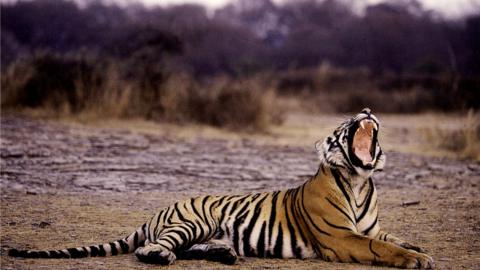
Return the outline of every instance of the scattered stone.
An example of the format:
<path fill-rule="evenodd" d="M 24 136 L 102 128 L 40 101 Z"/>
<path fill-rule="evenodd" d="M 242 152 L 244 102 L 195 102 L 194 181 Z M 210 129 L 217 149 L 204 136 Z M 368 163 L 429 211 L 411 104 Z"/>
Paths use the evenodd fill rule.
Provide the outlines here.
<path fill-rule="evenodd" d="M 407 202 L 402 202 L 401 206 L 406 207 L 420 204 L 420 201 L 405 201 Z"/>

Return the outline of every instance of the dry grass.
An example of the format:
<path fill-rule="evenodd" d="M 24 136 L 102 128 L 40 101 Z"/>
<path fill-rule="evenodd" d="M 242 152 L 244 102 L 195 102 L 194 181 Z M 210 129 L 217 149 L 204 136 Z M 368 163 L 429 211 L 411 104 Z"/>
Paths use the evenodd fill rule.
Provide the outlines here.
<path fill-rule="evenodd" d="M 375 75 L 364 68 L 349 69 L 336 67 L 328 64 L 323 64 L 318 67 L 298 70 L 289 70 L 278 74 L 278 92 L 282 95 L 300 97 L 304 108 L 316 112 L 345 113 L 359 112 L 363 107 L 370 107 L 374 112 L 391 113 L 417 113 L 431 111 L 461 111 L 470 108 L 478 108 L 478 93 L 476 86 L 478 82 L 474 79 L 463 81 L 460 88 L 452 87 L 451 76 L 444 74 L 438 76 L 416 75 L 409 74 L 399 75 L 391 74 Z"/>
<path fill-rule="evenodd" d="M 152 71 L 148 70 L 120 67 L 113 63 L 106 61 L 97 64 L 94 59 L 85 55 L 59 55 L 48 53 L 39 53 L 31 58 L 21 60 L 9 66 L 2 76 L 2 108 L 26 111 L 26 108 L 40 108 L 43 116 L 60 118 L 65 117 L 77 117 L 85 121 L 109 118 L 139 117 L 152 120 L 180 123 L 191 122 L 201 123 L 233 129 L 264 130 L 271 124 L 279 124 L 282 120 L 282 114 L 275 99 L 276 95 L 274 90 L 266 81 L 259 77 L 239 79 L 233 79 L 224 77 L 215 79 L 205 83 L 200 83 L 187 74 L 167 71 L 161 69 Z M 126 76 L 122 75 L 127 68 L 134 69 L 133 75 Z"/>
<path fill-rule="evenodd" d="M 460 158 L 465 158 L 474 159 L 480 162 L 480 115 L 472 110 L 470 110 L 466 116 L 461 120 L 462 122 L 460 128 L 454 128 L 442 127 L 438 124 L 433 128 L 424 129 L 425 137 L 437 147 L 448 151 Z"/>

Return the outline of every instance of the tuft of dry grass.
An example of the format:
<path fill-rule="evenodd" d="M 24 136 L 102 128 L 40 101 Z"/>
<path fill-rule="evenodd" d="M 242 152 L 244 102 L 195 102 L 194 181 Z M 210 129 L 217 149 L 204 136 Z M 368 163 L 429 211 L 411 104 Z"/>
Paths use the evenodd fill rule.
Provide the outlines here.
<path fill-rule="evenodd" d="M 442 128 L 437 125 L 437 127 L 423 130 L 426 139 L 442 150 L 446 150 L 452 153 L 456 156 L 460 158 L 474 159 L 475 160 L 480 161 L 480 115 L 471 109 L 464 118 L 461 127 L 453 129 L 451 128 Z"/>

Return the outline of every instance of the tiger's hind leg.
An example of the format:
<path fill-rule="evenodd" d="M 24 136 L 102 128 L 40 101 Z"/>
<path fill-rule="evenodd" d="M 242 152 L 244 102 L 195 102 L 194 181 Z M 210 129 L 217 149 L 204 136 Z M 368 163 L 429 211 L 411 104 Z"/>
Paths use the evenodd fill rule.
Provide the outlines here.
<path fill-rule="evenodd" d="M 237 255 L 234 249 L 229 245 L 220 240 L 213 239 L 208 242 L 194 245 L 188 249 L 177 252 L 178 259 L 195 260 L 206 260 L 218 262 L 231 265 L 235 263 L 237 259 Z"/>

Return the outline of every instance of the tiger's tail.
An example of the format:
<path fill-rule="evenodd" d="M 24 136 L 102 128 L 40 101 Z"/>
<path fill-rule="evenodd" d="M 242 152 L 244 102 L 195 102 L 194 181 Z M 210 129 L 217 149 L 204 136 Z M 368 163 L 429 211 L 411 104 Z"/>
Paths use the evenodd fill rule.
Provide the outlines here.
<path fill-rule="evenodd" d="M 122 239 L 104 244 L 57 250 L 43 251 L 9 249 L 8 255 L 13 257 L 30 258 L 77 258 L 102 256 L 114 256 L 118 254 L 124 254 L 133 252 L 140 246 L 144 245 L 146 237 L 146 228 L 147 224 L 144 224 L 130 235 Z"/>

